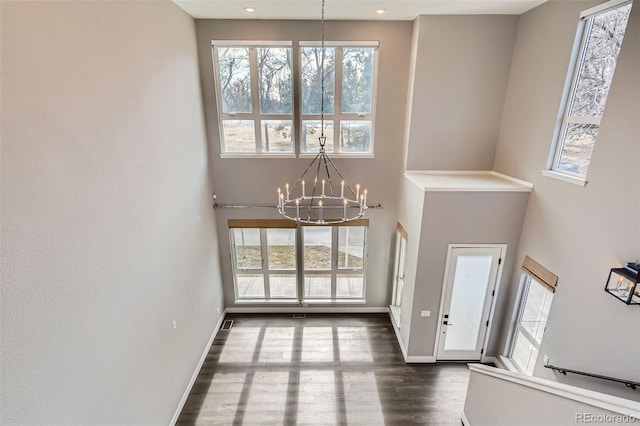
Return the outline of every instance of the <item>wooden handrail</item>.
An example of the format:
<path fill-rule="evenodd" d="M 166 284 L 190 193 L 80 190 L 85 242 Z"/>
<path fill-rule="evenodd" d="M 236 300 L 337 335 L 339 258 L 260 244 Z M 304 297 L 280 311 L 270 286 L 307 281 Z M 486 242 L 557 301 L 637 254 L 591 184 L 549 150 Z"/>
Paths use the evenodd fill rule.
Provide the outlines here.
<path fill-rule="evenodd" d="M 635 382 L 633 381 L 616 378 L 590 373 L 574 370 L 568 369 L 561 367 L 550 365 L 545 365 L 544 367 L 558 372 L 564 375 L 569 373 L 591 377 L 625 384 L 628 387 L 635 390 L 640 386 L 640 382 Z"/>

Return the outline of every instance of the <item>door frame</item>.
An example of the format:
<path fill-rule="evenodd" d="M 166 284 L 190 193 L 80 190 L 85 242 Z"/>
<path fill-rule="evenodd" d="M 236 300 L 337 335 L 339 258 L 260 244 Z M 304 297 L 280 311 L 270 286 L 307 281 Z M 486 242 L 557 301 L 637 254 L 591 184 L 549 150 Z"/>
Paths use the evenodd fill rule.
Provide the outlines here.
<path fill-rule="evenodd" d="M 495 295 L 492 298 L 489 311 L 489 324 L 485 334 L 482 348 L 486 350 L 493 324 L 493 320 L 496 304 L 496 296 L 498 295 L 507 251 L 507 244 L 449 244 L 447 251 L 443 282 L 441 290 L 441 297 L 439 311 L 437 319 L 438 320 L 433 352 L 435 361 L 438 362 L 438 350 L 444 312 L 444 307 L 449 276 L 449 272 L 453 249 L 460 248 L 501 248 L 501 261 L 499 263 L 496 275 L 496 282 L 494 286 Z M 486 357 L 486 353 L 481 353 L 481 360 Z"/>

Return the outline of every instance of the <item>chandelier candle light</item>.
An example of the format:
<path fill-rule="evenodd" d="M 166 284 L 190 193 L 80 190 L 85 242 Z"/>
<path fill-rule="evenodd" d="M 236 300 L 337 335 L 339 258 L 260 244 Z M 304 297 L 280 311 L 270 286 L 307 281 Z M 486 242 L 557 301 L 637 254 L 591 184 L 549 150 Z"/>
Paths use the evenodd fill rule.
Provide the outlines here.
<path fill-rule="evenodd" d="M 324 136 L 325 54 L 325 45 L 324 22 L 325 0 L 322 0 L 321 31 L 321 62 L 320 66 L 321 86 L 321 117 L 320 124 L 319 151 L 307 168 L 292 186 L 286 183 L 284 192 L 279 188 L 277 189 L 278 197 L 277 207 L 280 215 L 297 222 L 319 225 L 330 225 L 352 221 L 361 218 L 367 209 L 367 189 L 362 189 L 358 183 L 354 189 L 349 185 L 334 163 L 325 152 L 326 137 Z M 306 184 L 307 180 L 312 184 L 307 192 Z M 336 178 L 340 183 L 339 197 Z"/>

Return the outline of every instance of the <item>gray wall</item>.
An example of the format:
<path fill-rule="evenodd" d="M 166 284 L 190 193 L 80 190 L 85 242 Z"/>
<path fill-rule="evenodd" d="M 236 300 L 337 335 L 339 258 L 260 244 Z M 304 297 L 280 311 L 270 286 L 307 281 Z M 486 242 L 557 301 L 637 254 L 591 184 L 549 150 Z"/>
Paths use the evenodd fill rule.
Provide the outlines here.
<path fill-rule="evenodd" d="M 222 301 L 214 214 L 210 206 L 211 184 L 200 92 L 193 20 L 171 2 L 1 2 L 2 12 L 2 207 L 1 387 L 0 424 L 168 424 L 215 326 Z"/>
<path fill-rule="evenodd" d="M 587 178 L 590 183 L 582 187 L 545 177 L 539 172 L 545 167 L 579 14 L 595 2 L 569 2 L 552 0 L 521 16 L 495 162 L 495 170 L 532 182 L 536 186 L 529 203 L 517 258 L 519 264 L 526 253 L 558 275 L 559 279 L 534 375 L 579 385 L 640 401 L 639 394 L 620 385 L 571 376 L 563 377 L 542 367 L 543 355 L 548 355 L 552 363 L 569 368 L 640 381 L 640 342 L 638 331 L 640 316 L 639 307 L 628 307 L 603 291 L 609 269 L 640 257 L 640 212 L 639 208 L 640 180 L 638 169 L 640 149 L 640 6 L 634 4 Z M 511 282 L 518 282 L 519 271 L 515 271 Z M 513 305 L 513 293 L 507 305 Z"/>
<path fill-rule="evenodd" d="M 417 41 L 413 87 L 408 128 L 408 146 L 406 164 L 407 170 L 492 170 L 495 149 L 509 73 L 513 46 L 518 22 L 518 16 L 497 15 L 451 16 L 435 16 L 421 16 L 415 21 Z"/>
<path fill-rule="evenodd" d="M 515 261 L 515 248 L 517 247 L 528 199 L 530 194 L 526 192 L 425 192 L 424 202 L 414 296 L 411 320 L 411 335 L 407 355 L 422 356 L 434 355 L 433 351 L 439 318 L 438 316 L 448 247 L 449 244 L 508 244 L 500 289 L 497 295 L 496 308 L 489 345 L 486 349 L 485 356 L 495 355 L 499 352 L 498 343 L 501 338 L 499 325 L 503 322 L 505 302 Z M 420 310 L 431 310 L 431 317 L 420 317 Z"/>
<path fill-rule="evenodd" d="M 352 185 L 358 182 L 370 188 L 369 199 L 370 204 L 383 203 L 384 210 L 369 210 L 370 225 L 368 239 L 370 249 L 367 269 L 367 307 L 382 307 L 388 305 L 390 298 L 388 285 L 391 244 L 396 221 L 397 190 L 401 180 L 404 119 L 412 27 L 410 22 L 326 22 L 325 29 L 327 40 L 380 40 L 377 103 L 375 130 L 375 159 L 342 159 L 334 157 L 334 161 Z M 319 21 L 247 21 L 197 20 L 196 25 L 207 132 L 213 154 L 214 188 L 219 203 L 234 204 L 275 204 L 276 188 L 296 179 L 308 165 L 311 159 L 279 159 L 267 158 L 249 159 L 219 158 L 220 148 L 212 66 L 211 40 L 318 40 L 320 32 Z M 226 306 L 233 306 L 233 285 L 227 224 L 227 218 L 273 218 L 278 215 L 275 209 L 219 210 L 217 220 Z"/>

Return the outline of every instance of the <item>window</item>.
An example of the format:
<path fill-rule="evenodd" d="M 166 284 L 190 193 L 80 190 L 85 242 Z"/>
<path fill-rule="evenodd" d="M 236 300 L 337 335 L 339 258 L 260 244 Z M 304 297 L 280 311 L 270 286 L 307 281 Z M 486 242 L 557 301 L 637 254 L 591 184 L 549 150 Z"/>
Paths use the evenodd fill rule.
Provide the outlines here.
<path fill-rule="evenodd" d="M 393 289 L 391 311 L 398 327 L 400 326 L 402 299 L 403 297 L 405 274 L 405 260 L 406 248 L 408 237 L 407 233 L 402 226 L 398 222 L 396 231 L 395 262 L 393 280 Z"/>
<path fill-rule="evenodd" d="M 558 280 L 557 276 L 540 264 L 526 255 L 521 269 L 525 272 L 522 277 L 519 307 L 510 342 L 509 356 L 511 360 L 522 373 L 529 375 L 533 373 L 548 317 L 552 299 Z"/>
<path fill-rule="evenodd" d="M 377 64 L 377 42 L 351 42 L 344 44 L 325 45 L 324 70 L 321 69 L 322 50 L 318 42 L 300 42 L 300 70 L 293 70 L 292 42 L 243 42 L 213 41 L 212 45 L 222 153 L 227 155 L 284 154 L 317 153 L 319 146 L 321 107 L 321 76 L 325 77 L 325 92 L 324 101 L 326 148 L 327 152 L 347 154 L 372 154 L 375 107 L 375 88 Z M 300 104 L 293 97 L 294 87 L 300 87 Z M 294 123 L 294 113 L 301 118 L 297 127 Z"/>
<path fill-rule="evenodd" d="M 236 298 L 245 300 L 258 299 L 297 299 L 296 271 L 296 246 L 295 229 L 233 228 L 231 232 L 232 238 L 232 250 L 235 276 L 236 292 Z"/>
<path fill-rule="evenodd" d="M 293 153 L 293 123 L 292 50 L 289 42 L 288 45 L 271 45 L 257 46 L 225 44 L 213 46 L 219 116 L 221 134 L 222 152 L 229 153 Z"/>
<path fill-rule="evenodd" d="M 366 228 L 362 226 L 304 226 L 303 231 L 304 247 L 304 298 L 309 300 L 320 299 L 330 300 L 341 299 L 364 299 L 364 268 Z"/>
<path fill-rule="evenodd" d="M 373 46 L 325 46 L 324 74 L 325 78 L 325 131 L 327 152 L 342 153 L 373 153 L 373 144 L 374 75 L 377 48 Z M 300 51 L 301 57 L 302 125 L 301 152 L 318 152 L 318 136 L 320 132 L 321 67 L 322 48 L 315 43 L 301 43 Z"/>
<path fill-rule="evenodd" d="M 528 375 L 532 375 L 534 369 L 543 335 L 545 330 L 553 294 L 529 275 L 525 273 L 524 278 L 524 288 L 521 305 L 514 335 L 510 356 L 520 371 Z"/>
<path fill-rule="evenodd" d="M 365 290 L 365 271 L 367 220 L 358 220 L 339 226 L 303 226 L 296 228 L 295 223 L 287 220 L 229 220 L 236 301 L 323 302 L 348 301 L 364 302 Z M 302 245 L 298 248 L 297 241 L 302 241 Z"/>
<path fill-rule="evenodd" d="M 613 0 L 582 13 L 578 27 L 578 31 L 570 68 L 564 95 L 554 137 L 555 152 L 550 170 L 584 180 L 588 169 L 604 110 L 607 97 L 614 73 L 617 58 L 623 39 L 631 7 L 631 2 L 622 2 Z"/>

